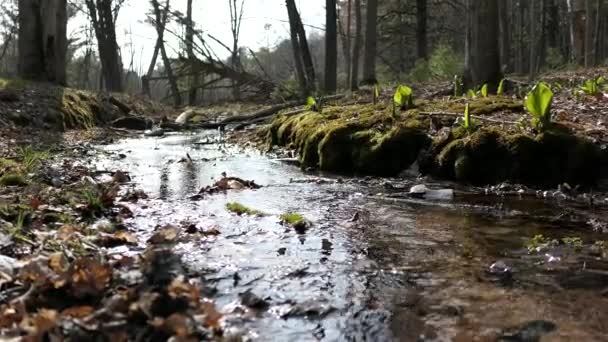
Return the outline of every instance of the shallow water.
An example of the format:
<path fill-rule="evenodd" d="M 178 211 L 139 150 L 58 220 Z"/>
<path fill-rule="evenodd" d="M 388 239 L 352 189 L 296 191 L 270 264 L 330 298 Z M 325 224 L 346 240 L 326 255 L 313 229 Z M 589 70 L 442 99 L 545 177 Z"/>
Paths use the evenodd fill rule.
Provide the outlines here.
<path fill-rule="evenodd" d="M 533 200 L 503 200 L 483 198 L 459 198 L 451 202 L 393 199 L 374 195 L 382 190 L 381 180 L 342 179 L 334 176 L 304 174 L 298 167 L 274 160 L 257 152 L 215 144 L 198 144 L 214 138 L 214 131 L 193 134 L 123 140 L 103 148 L 109 153 L 97 162 L 99 170 L 128 170 L 136 187 L 145 191 L 151 198 L 136 205 L 135 216 L 128 224 L 144 238 L 151 235 L 155 228 L 167 224 L 194 223 L 201 230 L 219 229 L 221 236 L 185 240 L 177 247 L 190 273 L 202 279 L 203 284 L 218 291 L 209 295 L 225 315 L 226 333 L 262 341 L 415 340 L 493 340 L 520 341 L 554 340 L 601 341 L 608 337 L 608 261 L 589 247 L 595 240 L 608 239 L 583 227 L 550 218 L 559 216 L 562 207 Z M 190 199 L 201 187 L 212 184 L 222 173 L 256 182 L 264 187 L 257 190 L 230 191 L 195 201 Z M 538 233 L 556 239 L 575 236 L 582 238 L 583 247 L 555 246 L 537 253 L 529 254 L 525 243 Z M 314 224 L 306 233 L 300 234 L 281 225 L 278 216 L 287 212 L 299 212 Z M 238 202 L 269 215 L 264 217 L 237 216 L 224 209 L 227 202 Z M 253 310 L 242 306 L 239 294 L 249 290 L 267 301 L 268 308 Z M 499 261 L 510 270 L 506 273 L 490 272 L 490 265 Z M 187 153 L 195 160 L 192 166 L 179 162 Z M 392 181 L 409 185 L 413 180 Z M 359 220 L 351 220 L 356 212 Z"/>

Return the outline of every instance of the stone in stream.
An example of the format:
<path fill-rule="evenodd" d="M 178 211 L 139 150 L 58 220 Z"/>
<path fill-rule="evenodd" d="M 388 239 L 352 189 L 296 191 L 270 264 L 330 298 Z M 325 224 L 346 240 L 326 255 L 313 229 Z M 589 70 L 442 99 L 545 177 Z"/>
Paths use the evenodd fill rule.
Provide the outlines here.
<path fill-rule="evenodd" d="M 144 133 L 145 136 L 150 137 L 159 137 L 164 136 L 165 132 L 166 131 L 162 128 L 156 127 L 155 128 L 148 130 L 147 129 Z"/>
<path fill-rule="evenodd" d="M 116 119 L 112 122 L 112 126 L 116 128 L 120 128 L 132 130 L 138 130 L 142 131 L 151 128 L 153 124 L 152 120 L 141 116 L 127 116 Z"/>
<path fill-rule="evenodd" d="M 411 197 L 423 198 L 429 200 L 452 200 L 454 197 L 454 191 L 451 189 L 442 189 L 436 190 L 428 189 L 424 184 L 416 185 L 410 188 L 410 193 Z"/>
<path fill-rule="evenodd" d="M 265 300 L 256 295 L 255 295 L 250 289 L 245 292 L 239 294 L 240 299 L 242 304 L 250 308 L 257 309 L 264 309 L 268 307 L 269 303 Z"/>
<path fill-rule="evenodd" d="M 194 110 L 190 109 L 188 110 L 187 110 L 182 113 L 176 118 L 175 123 L 182 125 L 183 125 L 187 124 L 194 115 L 195 114 Z"/>

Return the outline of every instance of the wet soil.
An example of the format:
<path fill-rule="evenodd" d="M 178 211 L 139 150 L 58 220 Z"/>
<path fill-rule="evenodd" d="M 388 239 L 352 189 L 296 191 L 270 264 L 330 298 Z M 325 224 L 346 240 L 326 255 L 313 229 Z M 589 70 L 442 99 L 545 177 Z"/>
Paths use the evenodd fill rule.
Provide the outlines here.
<path fill-rule="evenodd" d="M 386 183 L 406 189 L 419 181 L 415 179 L 340 178 L 328 174 L 305 174 L 297 166 L 253 151 L 215 142 L 215 131 L 150 138 L 128 138 L 100 148 L 105 152 L 93 163 L 98 170 L 128 170 L 132 180 L 131 187 L 144 190 L 150 197 L 131 206 L 135 216 L 124 223 L 144 241 L 166 223 L 202 232 L 181 240 L 176 249 L 190 277 L 201 279 L 203 294 L 213 300 L 223 316 L 224 335 L 262 341 L 359 340 L 388 341 L 438 340 L 571 341 L 602 341 L 608 332 L 608 252 L 608 237 L 599 229 L 593 230 L 584 217 L 603 217 L 601 209 L 582 208 L 581 219 L 567 220 L 562 213 L 572 211 L 568 204 L 531 199 L 465 196 L 444 203 L 386 195 Z M 262 188 L 235 190 L 194 197 L 202 187 L 213 185 L 222 172 L 258 183 Z M 280 215 L 294 212 L 303 215 L 310 224 L 304 232 L 281 224 Z M 232 201 L 262 212 L 264 216 L 237 216 L 225 208 Z M 432 187 L 443 187 L 447 184 L 428 184 Z M 127 253 L 123 246 L 114 252 Z"/>

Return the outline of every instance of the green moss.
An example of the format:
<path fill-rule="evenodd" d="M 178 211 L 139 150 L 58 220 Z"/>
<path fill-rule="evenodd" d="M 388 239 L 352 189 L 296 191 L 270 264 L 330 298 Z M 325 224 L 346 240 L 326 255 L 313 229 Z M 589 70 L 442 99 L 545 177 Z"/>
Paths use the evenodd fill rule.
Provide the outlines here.
<path fill-rule="evenodd" d="M 28 183 L 24 176 L 19 174 L 6 174 L 0 178 L 0 185 L 5 186 L 26 186 Z"/>
<path fill-rule="evenodd" d="M 28 84 L 28 81 L 27 81 L 20 79 L 14 79 L 0 78 L 0 89 L 12 90 L 16 90 L 15 91 L 24 89 Z"/>
<path fill-rule="evenodd" d="M 368 105 L 334 106 L 326 107 L 322 114 L 314 112 L 307 112 L 290 117 L 280 116 L 273 121 L 267 139 L 270 144 L 285 146 L 296 150 L 304 167 L 317 167 L 323 170 L 347 173 L 360 173 L 391 176 L 397 174 L 415 161 L 420 150 L 431 142 L 423 131 L 425 124 L 416 111 L 410 111 L 393 116 L 392 111 L 368 104 Z"/>
<path fill-rule="evenodd" d="M 473 115 L 486 115 L 498 112 L 510 111 L 511 112 L 523 112 L 524 108 L 523 101 L 520 100 L 502 96 L 491 96 L 487 97 L 476 97 L 478 98 L 464 100 L 459 98 L 450 100 L 428 101 L 421 104 L 422 106 L 421 111 L 430 112 L 442 112 L 463 113 L 467 102 L 470 106 L 470 113 Z"/>
<path fill-rule="evenodd" d="M 436 157 L 436 173 L 443 177 L 467 182 L 480 185 L 498 183 L 507 180 L 531 185 L 552 186 L 565 182 L 572 184 L 592 185 L 600 176 L 600 171 L 604 161 L 599 148 L 590 142 L 583 138 L 561 132 L 548 132 L 536 137 L 520 134 L 508 134 L 496 128 L 484 128 L 468 136 L 452 140 L 443 147 Z"/>
<path fill-rule="evenodd" d="M 240 215 L 261 216 L 266 216 L 262 212 L 255 210 L 249 208 L 239 203 L 236 202 L 226 203 L 226 208 L 227 210 L 240 216 Z"/>
<path fill-rule="evenodd" d="M 289 225 L 294 226 L 302 223 L 305 222 L 305 218 L 301 215 L 297 213 L 285 213 L 287 214 L 282 214 L 280 217 L 281 221 Z"/>

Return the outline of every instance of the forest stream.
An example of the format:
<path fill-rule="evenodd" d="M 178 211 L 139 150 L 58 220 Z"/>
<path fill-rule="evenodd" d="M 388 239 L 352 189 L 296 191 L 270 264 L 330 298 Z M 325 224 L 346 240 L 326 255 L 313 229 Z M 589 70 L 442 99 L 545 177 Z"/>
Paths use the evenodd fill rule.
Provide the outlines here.
<path fill-rule="evenodd" d="M 144 242 L 160 226 L 184 223 L 217 233 L 180 240 L 176 248 L 190 277 L 197 277 L 204 286 L 203 293 L 215 302 L 223 317 L 224 336 L 263 341 L 355 340 L 382 341 L 447 340 L 562 341 L 604 341 L 608 333 L 608 262 L 600 242 L 602 233 L 588 228 L 584 221 L 567 218 L 574 208 L 561 202 L 536 199 L 460 196 L 448 201 L 433 201 L 407 196 L 388 196 L 417 184 L 417 179 L 354 178 L 304 172 L 292 163 L 267 157 L 259 152 L 216 142 L 216 131 L 168 135 L 158 138 L 129 138 L 99 147 L 104 152 L 95 160 L 97 170 L 124 170 L 130 173 L 133 188 L 144 190 L 150 197 L 133 205 L 134 216 L 125 222 Z M 223 174 L 257 182 L 259 189 L 231 190 L 192 198 L 202 187 L 211 185 Z M 281 214 L 298 212 L 310 222 L 307 230 L 298 232 L 281 224 Z M 262 216 L 237 215 L 225 209 L 233 201 L 266 214 Z M 431 188 L 445 188 L 450 184 L 425 184 Z M 115 253 L 125 253 L 125 246 L 116 248 Z"/>

